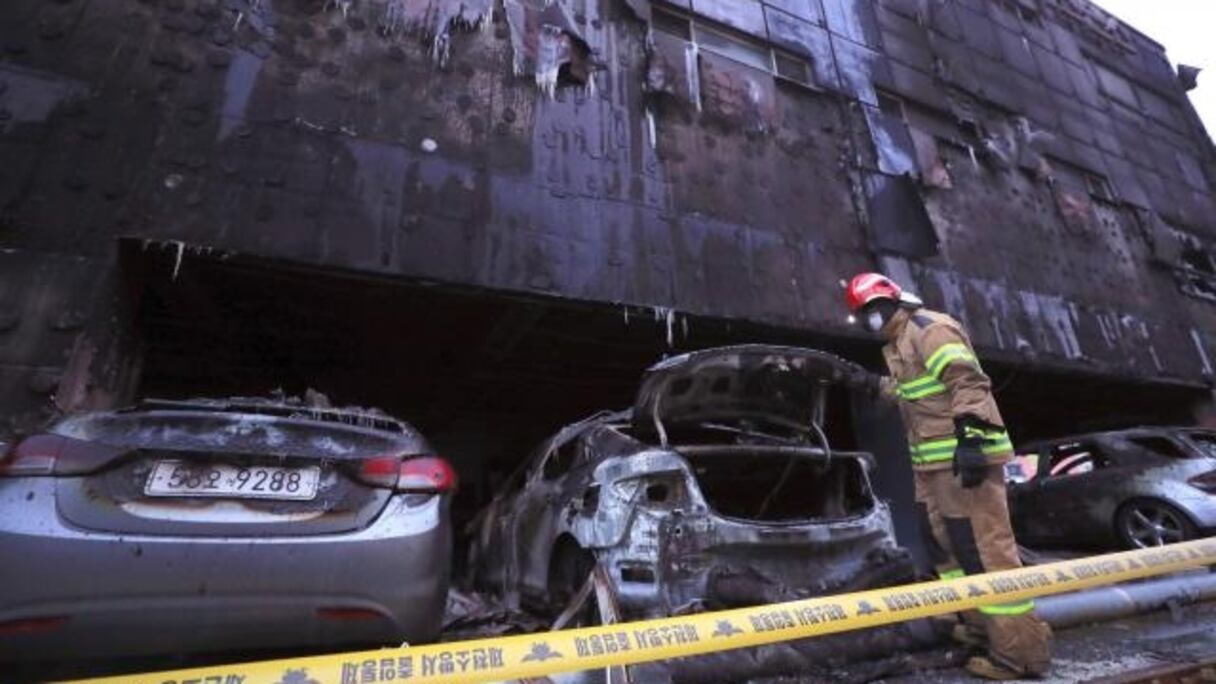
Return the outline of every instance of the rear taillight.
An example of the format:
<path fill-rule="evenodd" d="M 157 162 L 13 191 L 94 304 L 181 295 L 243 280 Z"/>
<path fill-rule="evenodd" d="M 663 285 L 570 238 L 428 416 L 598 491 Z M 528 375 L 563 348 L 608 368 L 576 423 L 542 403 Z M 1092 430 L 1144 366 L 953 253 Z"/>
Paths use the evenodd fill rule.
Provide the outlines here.
<path fill-rule="evenodd" d="M 54 473 L 55 465 L 61 450 L 61 438 L 49 435 L 38 435 L 27 438 L 14 446 L 0 463 L 0 477 L 22 477 L 50 475 Z"/>
<path fill-rule="evenodd" d="M 29 618 L 0 622 L 0 637 L 27 634 L 41 633 L 55 630 L 64 626 L 69 622 L 69 618 L 64 616 Z"/>
<path fill-rule="evenodd" d="M 374 621 L 384 619 L 383 615 L 376 611 L 369 609 L 357 607 L 325 607 L 316 609 L 316 613 L 319 618 L 340 622 L 359 622 Z"/>
<path fill-rule="evenodd" d="M 408 492 L 446 492 L 456 489 L 457 480 L 455 472 L 444 459 L 437 457 L 417 457 L 402 459 L 398 457 L 378 457 L 361 462 L 358 475 L 359 481 L 372 486 Z"/>
<path fill-rule="evenodd" d="M 23 477 L 57 475 L 81 475 L 95 472 L 122 454 L 124 450 L 107 445 L 50 434 L 41 434 L 26 438 L 13 447 L 0 463 L 0 477 Z"/>
<path fill-rule="evenodd" d="M 1190 478 L 1187 482 L 1193 487 L 1210 494 L 1216 494 L 1216 471 L 1212 471 Z"/>
<path fill-rule="evenodd" d="M 399 473 L 402 463 L 401 459 L 397 457 L 378 457 L 371 459 L 365 460 L 360 463 L 358 475 L 358 481 L 368 485 L 384 488 L 394 488 L 399 478 Z"/>

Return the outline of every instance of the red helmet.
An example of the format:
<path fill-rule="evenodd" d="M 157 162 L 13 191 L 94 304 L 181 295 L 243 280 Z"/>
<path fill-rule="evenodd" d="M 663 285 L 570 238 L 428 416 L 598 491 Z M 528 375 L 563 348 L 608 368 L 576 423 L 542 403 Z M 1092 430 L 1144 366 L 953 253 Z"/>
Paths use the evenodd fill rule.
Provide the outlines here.
<path fill-rule="evenodd" d="M 877 273 L 863 273 L 854 277 L 845 290 L 846 303 L 850 311 L 855 313 L 867 304 L 876 299 L 884 298 L 899 302 L 903 300 L 903 289 L 884 275 Z"/>

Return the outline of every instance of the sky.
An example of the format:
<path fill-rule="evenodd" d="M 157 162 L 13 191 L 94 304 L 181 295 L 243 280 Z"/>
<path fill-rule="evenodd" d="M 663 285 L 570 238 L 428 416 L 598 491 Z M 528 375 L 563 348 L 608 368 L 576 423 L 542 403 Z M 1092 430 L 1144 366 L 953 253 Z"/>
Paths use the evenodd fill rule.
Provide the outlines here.
<path fill-rule="evenodd" d="M 1171 64 L 1181 63 L 1204 68 L 1198 79 L 1199 87 L 1189 93 L 1191 99 L 1211 136 L 1216 137 L 1216 34 L 1216 0 L 1094 0 L 1097 4 L 1164 46 Z"/>

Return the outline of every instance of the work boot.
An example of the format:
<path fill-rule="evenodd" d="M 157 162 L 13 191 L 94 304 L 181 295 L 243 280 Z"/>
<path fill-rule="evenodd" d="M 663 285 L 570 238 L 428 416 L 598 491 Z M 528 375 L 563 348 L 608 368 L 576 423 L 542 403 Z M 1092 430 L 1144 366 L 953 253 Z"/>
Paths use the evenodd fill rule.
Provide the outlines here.
<path fill-rule="evenodd" d="M 983 648 L 987 646 L 987 639 L 985 634 L 982 629 L 966 624 L 961 623 L 953 625 L 951 632 L 951 639 L 956 643 L 965 646 L 975 648 Z"/>
<path fill-rule="evenodd" d="M 1015 670 L 995 662 L 986 656 L 976 656 L 969 659 L 965 668 L 970 674 L 984 679 L 1001 681 L 1016 680 L 1033 677 L 1020 671 Z"/>

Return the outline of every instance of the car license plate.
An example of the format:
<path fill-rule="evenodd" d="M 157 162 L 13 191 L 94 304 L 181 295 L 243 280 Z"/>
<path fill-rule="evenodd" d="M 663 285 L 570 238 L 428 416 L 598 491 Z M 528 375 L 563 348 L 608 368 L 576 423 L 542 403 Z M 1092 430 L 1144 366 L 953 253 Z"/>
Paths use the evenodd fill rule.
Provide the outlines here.
<path fill-rule="evenodd" d="M 213 497 L 306 500 L 315 499 L 320 477 L 320 468 L 315 466 L 299 468 L 264 466 L 240 467 L 222 464 L 197 465 L 181 461 L 157 461 L 145 484 L 145 494 L 154 497 Z"/>

